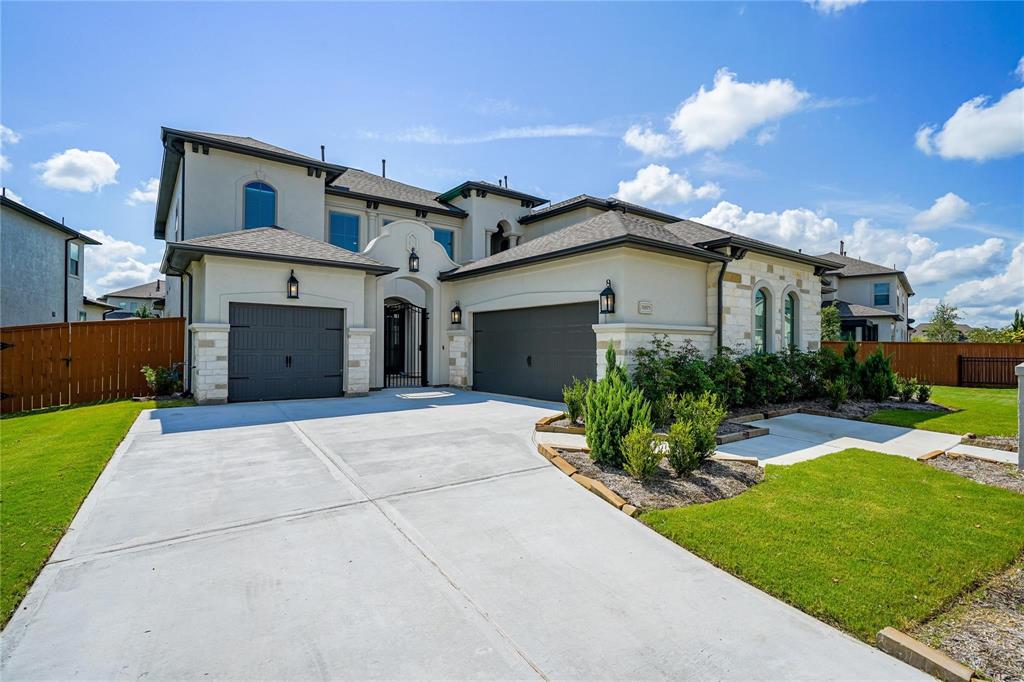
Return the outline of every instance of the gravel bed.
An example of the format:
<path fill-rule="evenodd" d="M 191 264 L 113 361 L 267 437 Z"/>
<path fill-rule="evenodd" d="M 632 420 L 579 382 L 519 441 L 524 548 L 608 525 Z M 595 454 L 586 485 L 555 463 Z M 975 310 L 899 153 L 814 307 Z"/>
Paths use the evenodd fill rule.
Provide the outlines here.
<path fill-rule="evenodd" d="M 995 436 L 982 436 L 966 437 L 961 440 L 961 444 L 980 446 L 1012 452 L 1018 452 L 1018 442 L 1017 437 Z"/>
<path fill-rule="evenodd" d="M 920 626 L 912 635 L 981 673 L 988 678 L 1001 681 L 1024 680 L 1024 556 L 1006 571 L 998 575 L 981 588 L 961 599 L 957 605 L 937 618 Z"/>
<path fill-rule="evenodd" d="M 1017 469 L 1015 465 L 983 461 L 973 458 L 945 454 L 927 461 L 929 465 L 976 481 L 981 483 L 998 487 L 1024 494 L 1024 473 Z"/>
<path fill-rule="evenodd" d="M 600 481 L 633 505 L 641 509 L 660 509 L 705 503 L 738 495 L 763 479 L 763 471 L 759 466 L 742 463 L 707 460 L 689 476 L 678 478 L 671 472 L 666 460 L 662 460 L 657 475 L 642 483 L 634 480 L 621 469 L 597 465 L 590 458 L 588 454 L 577 450 L 565 450 L 556 448 L 559 454 L 585 476 Z"/>

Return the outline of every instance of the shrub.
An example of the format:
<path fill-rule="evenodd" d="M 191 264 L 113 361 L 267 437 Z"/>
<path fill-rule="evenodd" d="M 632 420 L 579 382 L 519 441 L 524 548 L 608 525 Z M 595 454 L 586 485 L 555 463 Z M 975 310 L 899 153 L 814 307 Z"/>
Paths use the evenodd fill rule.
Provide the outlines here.
<path fill-rule="evenodd" d="M 634 352 L 635 366 L 632 377 L 634 383 L 653 405 L 657 405 L 673 393 L 698 393 L 713 389 L 714 385 L 708 374 L 708 365 L 697 348 L 688 340 L 677 350 L 664 334 L 655 334 L 647 347 L 641 347 Z"/>
<path fill-rule="evenodd" d="M 641 481 L 651 477 L 658 469 L 662 456 L 654 439 L 654 431 L 648 423 L 641 423 L 634 426 L 625 437 L 622 442 L 622 449 L 624 461 L 623 468 L 632 478 Z"/>
<path fill-rule="evenodd" d="M 908 402 L 913 399 L 914 395 L 918 392 L 919 387 L 916 378 L 906 378 L 896 375 L 894 383 L 895 392 L 901 402 Z"/>
<path fill-rule="evenodd" d="M 814 398 L 820 390 L 820 379 L 818 369 L 817 354 L 803 352 L 798 349 L 791 347 L 781 355 L 781 359 L 787 370 L 792 389 L 788 397 L 792 399 Z"/>
<path fill-rule="evenodd" d="M 142 368 L 141 372 L 144 376 L 146 383 L 153 395 L 163 396 L 171 394 L 181 389 L 181 381 L 177 368 L 173 366 L 161 367 L 163 366 L 151 367 L 147 365 Z"/>
<path fill-rule="evenodd" d="M 652 403 L 651 409 L 652 423 L 660 427 L 669 425 L 674 421 L 676 408 L 678 397 L 674 392 L 664 396 L 656 402 Z"/>
<path fill-rule="evenodd" d="M 846 376 L 846 366 L 844 360 L 834 351 L 830 348 L 823 348 L 818 351 L 816 360 L 817 362 L 819 379 L 823 383 L 834 379 L 841 376 Z"/>
<path fill-rule="evenodd" d="M 885 401 L 895 392 L 895 374 L 891 368 L 891 359 L 885 355 L 880 346 L 865 359 L 864 363 L 859 366 L 858 371 L 862 394 L 876 401 Z"/>
<path fill-rule="evenodd" d="M 630 385 L 623 372 L 616 362 L 614 349 L 610 347 L 606 353 L 607 370 L 605 376 L 591 386 L 586 398 L 586 439 L 591 450 L 590 455 L 596 463 L 622 467 L 621 443 L 623 438 L 638 424 L 650 424 L 650 405 L 640 390 Z"/>
<path fill-rule="evenodd" d="M 669 428 L 666 439 L 668 446 L 668 452 L 667 456 L 669 464 L 678 476 L 684 476 L 694 471 L 700 464 L 701 460 L 697 453 L 691 423 L 679 421 L 675 423 Z"/>
<path fill-rule="evenodd" d="M 720 397 L 727 407 L 736 407 L 743 404 L 744 396 L 744 385 L 745 381 L 742 368 L 735 358 L 735 354 L 731 349 L 723 348 L 720 352 L 711 358 L 707 364 L 707 373 L 714 387 L 714 391 Z"/>
<path fill-rule="evenodd" d="M 932 388 L 929 384 L 922 383 L 918 385 L 917 391 L 916 398 L 919 403 L 927 403 L 930 398 Z"/>
<path fill-rule="evenodd" d="M 779 355 L 768 353 L 757 353 L 740 357 L 740 364 L 745 378 L 744 397 L 745 405 L 758 405 L 786 400 L 790 397 L 794 383 L 785 364 Z"/>
<path fill-rule="evenodd" d="M 861 378 L 859 370 L 859 366 L 856 358 L 857 350 L 856 342 L 848 341 L 843 351 L 843 357 L 842 359 L 844 372 L 847 383 L 849 397 L 855 399 L 863 396 Z"/>
<path fill-rule="evenodd" d="M 848 398 L 848 384 L 847 379 L 843 376 L 838 376 L 833 379 L 827 380 L 824 385 L 827 399 L 828 397 L 830 409 L 837 410 Z"/>
<path fill-rule="evenodd" d="M 563 388 L 563 400 L 566 406 L 566 413 L 571 423 L 581 423 L 585 418 L 586 396 L 590 386 L 593 382 L 589 379 L 582 381 L 574 377 L 572 383 Z"/>
<path fill-rule="evenodd" d="M 713 454 L 716 446 L 716 437 L 718 429 L 727 412 L 720 398 L 712 392 L 706 392 L 698 396 L 686 394 L 682 395 L 676 405 L 676 415 L 677 421 L 689 425 L 697 457 L 701 460 Z"/>

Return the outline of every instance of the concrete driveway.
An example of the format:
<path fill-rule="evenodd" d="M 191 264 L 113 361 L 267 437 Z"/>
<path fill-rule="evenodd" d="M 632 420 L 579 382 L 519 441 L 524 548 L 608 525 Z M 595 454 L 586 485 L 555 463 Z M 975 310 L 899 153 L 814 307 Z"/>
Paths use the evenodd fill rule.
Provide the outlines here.
<path fill-rule="evenodd" d="M 533 451 L 531 422 L 550 412 L 551 405 L 477 393 L 384 392 L 364 398 L 155 410 L 140 416 L 2 637 L 3 679 L 216 678 L 248 679 L 367 678 L 761 678 L 924 678 L 917 671 L 793 609 L 685 552 L 568 480 Z"/>

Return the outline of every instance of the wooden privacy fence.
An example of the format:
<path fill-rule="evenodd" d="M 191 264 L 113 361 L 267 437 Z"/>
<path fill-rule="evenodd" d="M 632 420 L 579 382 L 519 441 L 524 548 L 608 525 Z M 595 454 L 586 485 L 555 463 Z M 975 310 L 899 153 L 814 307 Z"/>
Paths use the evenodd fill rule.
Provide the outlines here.
<path fill-rule="evenodd" d="M 150 392 L 140 371 L 143 366 L 166 366 L 182 363 L 184 350 L 184 318 L 149 318 L 33 325 L 0 328 L 0 414 L 48 407 L 146 395 Z"/>
<path fill-rule="evenodd" d="M 949 343 L 927 342 L 859 342 L 857 357 L 861 361 L 880 346 L 885 354 L 891 357 L 893 369 L 902 376 L 913 377 L 930 384 L 952 386 L 1003 386 L 1012 387 L 1017 385 L 1014 367 L 1024 361 L 1024 343 Z M 822 346 L 842 354 L 846 342 L 823 342 Z"/>

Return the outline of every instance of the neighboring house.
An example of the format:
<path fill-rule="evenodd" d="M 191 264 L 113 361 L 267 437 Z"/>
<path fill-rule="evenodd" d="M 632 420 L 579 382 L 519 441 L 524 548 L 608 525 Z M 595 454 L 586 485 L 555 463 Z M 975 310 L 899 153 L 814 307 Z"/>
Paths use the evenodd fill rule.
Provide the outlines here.
<path fill-rule="evenodd" d="M 85 321 L 99 321 L 103 320 L 106 313 L 112 310 L 117 310 L 116 306 L 83 296 L 82 301 L 82 310 L 84 313 L 84 317 L 80 314 L 79 319 Z"/>
<path fill-rule="evenodd" d="M 610 345 L 627 364 L 634 350 L 662 333 L 678 345 L 688 340 L 707 356 L 723 345 L 739 350 L 816 349 L 820 338 L 820 276 L 840 264 L 620 201 L 583 195 L 555 204 L 501 184 L 472 180 L 440 193 L 304 155 L 249 138 L 163 128 L 164 152 L 153 234 L 167 242 L 160 271 L 168 276 L 166 315 L 185 315 L 189 331 L 186 352 L 189 386 L 200 402 L 356 395 L 381 387 L 443 385 L 558 400 L 564 382 L 603 374 L 605 351 Z"/>
<path fill-rule="evenodd" d="M 915 293 L 903 271 L 848 256 L 841 241 L 840 253 L 830 252 L 819 257 L 842 264 L 841 268 L 827 272 L 822 280 L 822 305 L 835 304 L 840 309 L 842 338 L 859 341 L 910 341 L 909 326 L 914 320 L 908 319 L 909 299 Z"/>
<path fill-rule="evenodd" d="M 125 289 L 105 294 L 98 299 L 118 309 L 133 313 L 144 307 L 154 316 L 160 316 L 164 310 L 167 291 L 167 284 L 165 280 L 157 280 Z"/>
<path fill-rule="evenodd" d="M 927 332 L 932 323 L 925 322 L 918 325 L 910 330 L 910 338 L 913 340 L 919 340 L 928 341 Z M 959 335 L 958 342 L 966 342 L 969 340 L 968 335 L 974 328 L 972 326 L 964 324 L 956 324 L 955 327 Z"/>
<path fill-rule="evenodd" d="M 82 320 L 87 314 L 83 307 L 83 286 L 86 245 L 99 245 L 97 241 L 49 217 L 7 197 L 5 190 L 0 197 L 0 325 L 11 326 Z"/>

